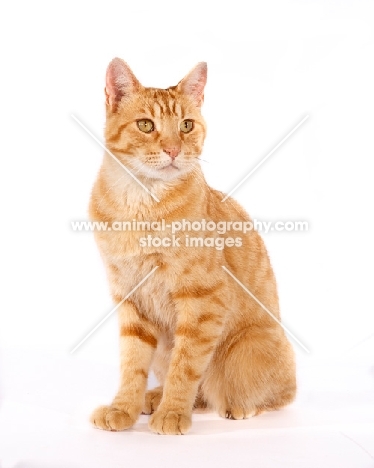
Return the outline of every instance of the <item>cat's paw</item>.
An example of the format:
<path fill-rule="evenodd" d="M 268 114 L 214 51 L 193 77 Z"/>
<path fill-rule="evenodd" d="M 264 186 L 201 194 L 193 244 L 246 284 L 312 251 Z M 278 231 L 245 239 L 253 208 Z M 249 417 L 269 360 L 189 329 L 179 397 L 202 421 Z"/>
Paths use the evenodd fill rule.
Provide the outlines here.
<path fill-rule="evenodd" d="M 256 415 L 257 413 L 256 409 L 251 409 L 239 407 L 229 407 L 231 408 L 220 409 L 219 411 L 219 415 L 224 418 L 229 419 L 239 420 L 242 419 L 247 419 Z"/>
<path fill-rule="evenodd" d="M 145 414 L 149 415 L 156 411 L 159 405 L 162 398 L 162 394 L 163 392 L 162 387 L 158 387 L 153 389 L 146 392 L 145 399 L 144 407 L 142 413 Z"/>
<path fill-rule="evenodd" d="M 121 431 L 127 429 L 132 426 L 137 421 L 126 412 L 111 406 L 100 406 L 91 414 L 90 420 L 94 427 L 105 430 L 112 431 Z"/>
<path fill-rule="evenodd" d="M 172 435 L 178 435 L 187 433 L 191 425 L 191 415 L 182 413 L 178 411 L 166 410 L 160 410 L 160 409 L 151 415 L 149 422 L 149 428 L 154 432 L 159 434 Z"/>

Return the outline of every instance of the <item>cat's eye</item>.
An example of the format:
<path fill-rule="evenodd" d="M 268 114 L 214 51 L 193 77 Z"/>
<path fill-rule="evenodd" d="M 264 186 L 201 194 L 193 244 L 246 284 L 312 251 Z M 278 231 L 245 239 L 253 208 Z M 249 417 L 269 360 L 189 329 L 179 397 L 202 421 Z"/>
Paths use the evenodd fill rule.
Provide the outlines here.
<path fill-rule="evenodd" d="M 185 120 L 181 122 L 180 126 L 180 130 L 184 133 L 189 133 L 194 127 L 193 121 L 191 120 Z"/>
<path fill-rule="evenodd" d="M 145 133 L 149 133 L 153 131 L 154 129 L 154 123 L 149 119 L 143 119 L 137 121 L 137 125 L 140 131 L 144 132 Z"/>

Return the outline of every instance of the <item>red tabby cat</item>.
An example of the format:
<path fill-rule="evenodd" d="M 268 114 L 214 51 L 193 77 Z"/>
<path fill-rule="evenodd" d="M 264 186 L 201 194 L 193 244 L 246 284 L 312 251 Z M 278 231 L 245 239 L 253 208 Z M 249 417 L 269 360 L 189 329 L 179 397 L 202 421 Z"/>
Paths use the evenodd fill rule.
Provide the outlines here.
<path fill-rule="evenodd" d="M 242 419 L 283 407 L 294 399 L 296 389 L 294 354 L 282 328 L 226 272 L 223 265 L 259 299 L 275 316 L 279 319 L 278 299 L 275 279 L 263 241 L 256 231 L 241 233 L 240 242 L 233 242 L 231 231 L 223 234 L 206 230 L 199 232 L 178 232 L 178 239 L 156 247 L 145 239 L 151 234 L 163 239 L 172 239 L 171 223 L 182 221 L 247 222 L 251 220 L 242 207 L 232 199 L 222 202 L 223 194 L 208 187 L 199 164 L 207 127 L 200 112 L 207 75 L 206 63 L 199 63 L 177 86 L 161 89 L 143 87 L 125 62 L 117 58 L 108 65 L 106 80 L 106 146 L 118 161 L 106 154 L 91 196 L 90 213 L 92 220 L 111 223 L 129 221 L 165 221 L 166 229 L 160 232 L 128 230 L 96 231 L 95 237 L 108 273 L 112 297 L 119 306 L 121 373 L 119 390 L 111 405 L 97 408 L 90 419 L 96 427 L 117 432 L 131 427 L 142 412 L 150 415 L 149 428 L 158 434 L 183 434 L 190 430 L 192 407 L 206 406 L 215 409 L 223 418 Z M 152 368 L 161 386 L 146 392 L 148 374 Z M 191 234 L 202 238 L 202 243 L 190 248 L 187 241 Z M 155 272 L 123 302 L 123 299 L 156 267 Z M 225 248 L 218 248 L 207 240 L 224 238 Z M 127 167 L 138 181 L 125 171 L 121 164 Z"/>

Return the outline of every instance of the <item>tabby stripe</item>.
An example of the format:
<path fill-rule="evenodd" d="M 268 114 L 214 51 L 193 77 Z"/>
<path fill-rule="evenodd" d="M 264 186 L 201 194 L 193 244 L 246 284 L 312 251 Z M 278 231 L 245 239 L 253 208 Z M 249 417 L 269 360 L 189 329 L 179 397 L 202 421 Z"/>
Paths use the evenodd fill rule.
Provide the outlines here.
<path fill-rule="evenodd" d="M 187 377 L 188 378 L 193 381 L 199 380 L 201 378 L 201 374 L 196 372 L 195 371 L 190 365 L 186 365 L 184 371 Z M 182 370 L 183 372 L 183 367 Z"/>
<path fill-rule="evenodd" d="M 171 102 L 171 112 L 174 114 L 176 114 L 176 102 L 174 98 Z"/>
<path fill-rule="evenodd" d="M 199 330 L 194 327 L 192 327 L 188 325 L 179 325 L 176 330 L 175 333 L 176 336 L 182 336 L 192 340 L 194 340 L 194 342 L 199 342 L 196 344 L 210 344 L 215 341 L 217 337 L 216 334 L 214 334 L 210 336 L 203 336 L 205 337 L 200 336 L 200 334 Z"/>
<path fill-rule="evenodd" d="M 138 338 L 142 341 L 148 344 L 153 347 L 157 347 L 157 340 L 151 333 L 147 332 L 143 326 L 134 324 L 132 325 L 122 326 L 120 332 L 121 336 L 133 336 Z"/>
<path fill-rule="evenodd" d="M 160 109 L 162 115 L 165 115 L 166 108 L 165 110 L 164 102 L 161 101 L 161 100 L 156 103 L 159 105 Z"/>
<path fill-rule="evenodd" d="M 213 296 L 211 299 L 211 301 L 219 306 L 224 309 L 226 309 L 227 306 L 226 305 L 222 300 L 217 297 Z"/>
<path fill-rule="evenodd" d="M 142 369 L 138 369 L 133 372 L 133 375 L 139 375 L 147 379 L 148 377 L 148 376 L 147 372 Z"/>
<path fill-rule="evenodd" d="M 181 290 L 173 294 L 173 298 L 175 299 L 179 299 L 192 298 L 193 296 L 201 298 L 202 297 L 206 296 L 211 295 L 219 288 L 223 285 L 223 281 L 219 281 L 216 285 L 208 287 L 200 286 L 195 286 L 187 289 Z"/>
<path fill-rule="evenodd" d="M 128 155 L 128 151 L 127 153 L 126 149 L 116 147 L 112 146 L 108 147 L 108 148 L 112 153 L 117 152 L 115 153 L 120 153 L 126 155 Z"/>
<path fill-rule="evenodd" d="M 133 123 L 134 122 L 128 122 L 119 126 L 116 133 L 109 136 L 109 138 L 107 138 L 107 142 L 112 142 L 117 141 L 120 137 L 123 130 L 129 125 Z"/>
<path fill-rule="evenodd" d="M 209 313 L 204 313 L 198 317 L 197 322 L 198 320 L 198 324 L 201 324 L 205 322 L 211 321 L 216 323 L 220 325 L 222 323 L 220 319 L 217 316 L 217 314 L 211 313 L 207 312 Z"/>

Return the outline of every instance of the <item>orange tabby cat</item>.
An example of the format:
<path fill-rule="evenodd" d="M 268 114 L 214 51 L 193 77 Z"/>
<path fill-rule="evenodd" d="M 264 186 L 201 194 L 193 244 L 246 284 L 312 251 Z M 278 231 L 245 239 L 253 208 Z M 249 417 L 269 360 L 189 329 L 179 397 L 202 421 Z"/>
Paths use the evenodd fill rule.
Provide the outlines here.
<path fill-rule="evenodd" d="M 191 414 L 194 406 L 209 406 L 225 418 L 242 419 L 267 411 L 279 409 L 294 399 L 296 388 L 294 354 L 282 328 L 236 283 L 222 267 L 226 268 L 256 296 L 275 316 L 279 319 L 278 299 L 275 279 L 263 241 L 256 231 L 241 233 L 240 242 L 232 241 L 233 233 L 202 230 L 198 232 L 180 231 L 173 245 L 156 247 L 146 240 L 148 235 L 172 239 L 171 223 L 183 220 L 249 222 L 250 218 L 239 204 L 230 198 L 222 203 L 223 194 L 208 187 L 199 164 L 207 127 L 200 113 L 207 74 L 207 65 L 201 62 L 176 86 L 165 89 L 146 88 L 142 86 L 124 61 L 116 58 L 108 66 L 106 78 L 106 146 L 148 190 L 148 192 L 110 156 L 106 154 L 91 196 L 90 215 L 93 220 L 111 223 L 127 221 L 165 221 L 166 230 L 157 232 L 126 230 L 96 231 L 95 236 L 108 274 L 112 297 L 119 306 L 121 373 L 119 390 L 111 405 L 97 408 L 90 419 L 97 428 L 115 431 L 127 429 L 135 423 L 141 412 L 151 414 L 149 428 L 158 434 L 185 434 L 191 426 Z M 161 386 L 146 392 L 148 374 L 152 368 Z M 188 243 L 189 236 L 198 235 L 203 243 L 191 248 Z M 155 267 L 159 267 L 126 300 L 121 302 Z M 214 242 L 221 237 L 226 243 L 225 248 L 216 248 Z"/>

